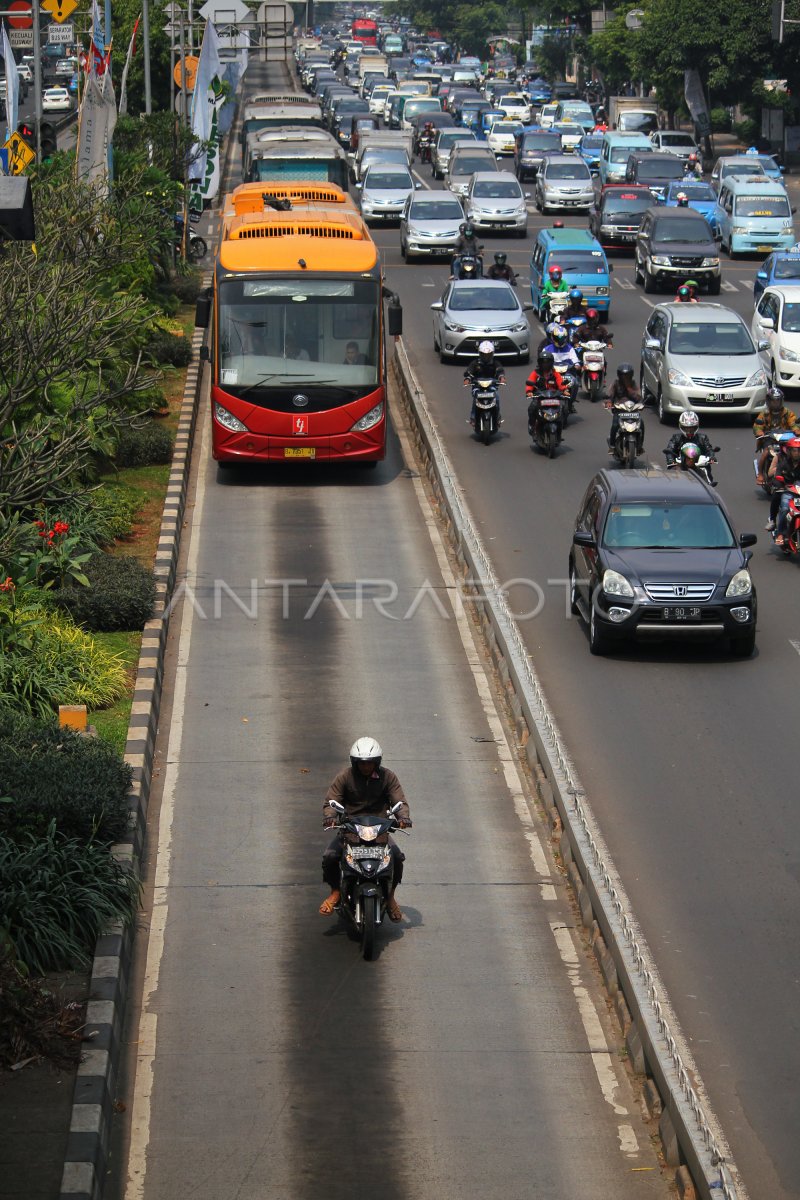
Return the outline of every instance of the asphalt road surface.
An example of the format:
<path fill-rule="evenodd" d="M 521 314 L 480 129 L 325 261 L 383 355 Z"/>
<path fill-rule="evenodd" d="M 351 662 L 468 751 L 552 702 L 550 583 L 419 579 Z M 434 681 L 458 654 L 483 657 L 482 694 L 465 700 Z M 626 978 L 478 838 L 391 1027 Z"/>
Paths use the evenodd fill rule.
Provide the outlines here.
<path fill-rule="evenodd" d="M 759 532 L 752 568 L 759 595 L 758 653 L 751 662 L 730 660 L 724 647 L 669 644 L 620 649 L 603 660 L 590 657 L 584 625 L 565 613 L 565 582 L 573 521 L 586 484 L 605 465 L 610 413 L 584 400 L 566 430 L 564 447 L 551 462 L 531 450 L 526 432 L 525 367 L 511 366 L 502 399 L 505 422 L 501 438 L 487 449 L 474 441 L 465 422 L 469 408 L 459 366 L 441 366 L 432 348 L 431 302 L 440 297 L 448 272 L 445 263 L 402 263 L 397 229 L 378 231 L 390 283 L 404 303 L 405 340 L 500 579 L 531 579 L 545 591 L 545 606 L 537 618 L 520 621 L 525 639 L 657 963 L 751 1196 L 780 1200 L 800 1194 L 800 1142 L 797 1137 L 800 1024 L 798 1020 L 797 922 L 800 917 L 800 831 L 790 717 L 798 694 L 800 627 L 798 568 L 778 556 L 764 527 L 769 507 L 753 483 L 751 426 L 741 418 L 703 420 L 702 426 L 721 449 L 715 475 L 738 530 Z M 642 331 L 653 305 L 673 294 L 646 296 L 634 283 L 631 257 L 613 255 L 611 368 L 628 359 L 639 372 Z M 520 276 L 517 292 L 529 300 L 529 256 L 538 229 L 554 221 L 537 214 L 531 203 L 528 239 L 484 238 L 486 262 L 501 247 Z M 756 261 L 723 258 L 722 303 L 750 318 Z M 670 433 L 648 409 L 644 458 L 658 465 Z M 531 609 L 536 593 L 520 583 L 508 593 L 521 614 Z M 585 216 L 564 216 L 565 224 L 586 227 Z M 427 167 L 417 167 L 420 180 L 436 188 Z M 797 205 L 797 183 L 789 176 L 790 196 Z M 534 320 L 534 348 L 542 335 Z"/>
<path fill-rule="evenodd" d="M 163 792 L 158 830 L 151 827 L 149 889 L 138 963 L 139 979 L 128 1032 L 130 1052 L 116 1194 L 130 1200 L 345 1200 L 374 1194 L 384 1200 L 660 1199 L 670 1193 L 608 1027 L 605 1002 L 577 944 L 564 884 L 548 864 L 468 630 L 452 613 L 452 584 L 414 473 L 403 462 L 395 436 L 379 470 L 217 472 L 205 436 L 196 446 L 196 483 L 183 550 L 187 593 L 170 635 L 175 670 L 162 740 Z M 338 918 L 320 917 L 321 797 L 357 735 L 377 735 L 411 802 L 415 828 L 402 845 L 409 859 L 400 896 L 405 922 L 381 930 L 378 960 L 367 964 Z"/>

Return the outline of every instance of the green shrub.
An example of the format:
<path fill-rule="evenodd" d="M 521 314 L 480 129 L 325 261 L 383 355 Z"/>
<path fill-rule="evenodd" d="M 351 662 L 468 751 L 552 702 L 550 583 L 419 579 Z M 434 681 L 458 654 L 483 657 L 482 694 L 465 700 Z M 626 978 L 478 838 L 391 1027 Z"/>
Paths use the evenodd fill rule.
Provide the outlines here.
<path fill-rule="evenodd" d="M 713 132 L 728 133 L 731 129 L 731 117 L 727 108 L 721 107 L 716 107 L 710 110 L 711 127 Z"/>
<path fill-rule="evenodd" d="M 759 135 L 759 127 L 756 121 L 752 118 L 747 117 L 734 125 L 734 132 L 739 140 L 743 143 L 748 146 L 754 143 Z"/>
<path fill-rule="evenodd" d="M 182 304 L 195 305 L 201 288 L 202 282 L 200 271 L 188 265 L 184 272 L 173 275 L 169 283 L 170 289 L 180 302 Z"/>
<path fill-rule="evenodd" d="M 141 426 L 124 430 L 118 439 L 115 460 L 118 467 L 135 467 L 158 464 L 171 463 L 173 449 L 173 437 L 169 430 L 152 421 Z"/>
<path fill-rule="evenodd" d="M 62 704 L 83 704 L 92 709 L 102 708 L 112 703 L 126 688 L 126 670 L 121 660 L 95 643 L 89 635 L 75 626 L 69 618 L 41 608 L 43 619 L 34 625 L 29 646 L 14 646 L 0 657 L 0 706 L 40 717 L 48 717 Z"/>
<path fill-rule="evenodd" d="M 49 528 L 56 519 L 69 522 L 72 529 L 80 535 L 82 546 L 88 549 L 95 549 L 113 544 L 116 540 L 127 537 L 132 532 L 136 515 L 143 502 L 139 493 L 123 484 L 114 482 L 88 492 L 76 499 L 61 505 L 56 509 L 46 509 L 42 516 Z"/>
<path fill-rule="evenodd" d="M 56 603 L 70 614 L 74 621 L 88 630 L 107 632 L 141 630 L 152 615 L 156 590 L 154 573 L 132 558 L 115 557 L 98 550 L 83 567 L 89 582 L 89 587 L 66 585 L 55 594 Z"/>
<path fill-rule="evenodd" d="M 158 328 L 148 340 L 147 345 L 147 353 L 155 362 L 178 367 L 186 367 L 192 359 L 192 348 L 189 338 Z"/>
<path fill-rule="evenodd" d="M 42 721 L 0 708 L 0 787 L 4 798 L 0 806 L 0 835 L 14 839 L 24 834 L 45 834 L 52 821 L 62 835 L 112 844 L 125 836 L 128 826 L 127 794 L 132 778 L 131 768 L 114 749 L 100 739 L 82 736 L 71 730 L 60 728 L 55 720 Z"/>
<path fill-rule="evenodd" d="M 0 893 L 3 897 L 4 922 L 20 963 L 32 974 L 89 966 L 97 937 L 118 921 L 130 923 L 138 903 L 139 887 L 136 877 L 116 863 L 105 846 L 63 837 L 51 823 L 44 837 L 38 834 L 27 834 L 18 842 L 0 836 Z"/>

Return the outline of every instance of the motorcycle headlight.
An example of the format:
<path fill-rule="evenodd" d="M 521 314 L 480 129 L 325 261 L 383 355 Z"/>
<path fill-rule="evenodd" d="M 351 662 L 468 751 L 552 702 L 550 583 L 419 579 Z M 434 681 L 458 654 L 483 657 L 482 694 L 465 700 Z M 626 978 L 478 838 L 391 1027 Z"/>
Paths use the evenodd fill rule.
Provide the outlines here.
<path fill-rule="evenodd" d="M 651 260 L 654 265 L 661 266 L 670 266 L 670 260 L 668 256 L 660 255 L 653 255 Z"/>
<path fill-rule="evenodd" d="M 360 839 L 364 842 L 370 842 L 376 839 L 380 831 L 378 826 L 356 825 L 356 831 Z"/>
<path fill-rule="evenodd" d="M 214 404 L 214 415 L 217 421 L 226 429 L 233 432 L 248 432 L 247 426 L 216 401 Z"/>
<path fill-rule="evenodd" d="M 351 428 L 350 432 L 363 432 L 372 428 L 383 418 L 384 408 L 383 402 L 375 406 L 363 417 L 356 422 Z"/>
<path fill-rule="evenodd" d="M 800 355 L 794 351 L 789 349 L 786 347 L 780 347 L 779 352 L 779 357 L 788 362 L 795 362 L 800 361 Z"/>
<path fill-rule="evenodd" d="M 632 586 L 624 576 L 613 570 L 607 569 L 604 573 L 602 581 L 602 589 L 604 593 L 608 595 L 624 597 L 634 599 L 634 592 Z"/>
<path fill-rule="evenodd" d="M 746 380 L 745 387 L 756 387 L 767 386 L 768 380 L 766 373 L 763 369 L 759 369 Z"/>
<path fill-rule="evenodd" d="M 750 595 L 752 591 L 752 582 L 750 574 L 747 569 L 741 569 L 733 576 L 726 589 L 725 595 L 730 598 L 734 597 L 738 598 Z"/>
<path fill-rule="evenodd" d="M 691 386 L 691 380 L 686 374 L 679 370 L 671 367 L 668 371 L 668 378 L 670 383 L 677 386 L 686 387 Z"/>
<path fill-rule="evenodd" d="M 700 266 L 705 267 L 714 268 L 720 266 L 720 261 L 719 257 L 704 257 Z"/>

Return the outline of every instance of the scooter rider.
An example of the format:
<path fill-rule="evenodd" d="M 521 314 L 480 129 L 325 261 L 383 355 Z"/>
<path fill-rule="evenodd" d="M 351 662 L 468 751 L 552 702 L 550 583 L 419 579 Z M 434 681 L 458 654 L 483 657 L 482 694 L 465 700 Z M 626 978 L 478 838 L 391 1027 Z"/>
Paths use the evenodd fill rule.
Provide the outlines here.
<path fill-rule="evenodd" d="M 464 370 L 464 386 L 470 386 L 480 379 L 491 379 L 499 385 L 505 383 L 505 374 L 502 364 L 494 359 L 494 344 L 487 340 L 480 343 L 478 347 L 478 357 L 470 362 Z M 469 421 L 470 426 L 475 424 L 475 403 L 473 399 Z M 499 392 L 498 394 L 497 409 L 498 426 L 503 424 L 500 412 Z"/>
<path fill-rule="evenodd" d="M 678 289 L 674 301 L 676 303 L 696 303 L 697 301 L 693 299 L 689 287 L 685 285 L 681 285 Z"/>
<path fill-rule="evenodd" d="M 457 277 L 460 273 L 460 263 L 463 256 L 473 256 L 479 261 L 483 246 L 478 242 L 474 227 L 469 223 L 462 223 L 459 228 L 459 237 L 455 244 L 453 257 L 451 261 L 451 278 Z"/>
<path fill-rule="evenodd" d="M 573 317 L 582 316 L 586 316 L 586 312 L 584 299 L 582 291 L 578 287 L 574 287 L 569 290 L 569 301 L 566 309 L 563 315 L 565 320 Z"/>
<path fill-rule="evenodd" d="M 773 387 L 768 390 L 766 398 L 767 409 L 756 417 L 753 427 L 754 436 L 758 439 L 772 433 L 800 433 L 800 427 L 796 413 L 784 406 L 784 393 L 779 387 Z M 770 445 L 766 444 L 758 456 L 756 481 L 759 486 L 763 486 L 770 459 L 776 457 L 772 451 Z M 769 531 L 774 529 L 779 503 L 777 493 L 773 493 L 771 498 L 770 519 L 766 527 Z"/>
<path fill-rule="evenodd" d="M 547 281 L 544 284 L 541 295 L 541 304 L 542 310 L 546 309 L 549 298 L 552 294 L 561 294 L 569 292 L 569 285 L 563 278 L 563 274 L 561 269 L 557 264 L 549 268 Z"/>
<path fill-rule="evenodd" d="M 613 336 L 606 327 L 600 321 L 600 315 L 597 309 L 589 308 L 585 311 L 586 324 L 577 331 L 576 340 L 582 345 L 591 341 L 600 341 L 608 348 L 613 347 Z"/>
<path fill-rule="evenodd" d="M 783 445 L 770 470 L 770 475 L 773 479 L 780 499 L 777 521 L 777 528 L 774 538 L 776 545 L 783 546 L 786 537 L 789 500 L 789 494 L 783 490 L 786 484 L 800 482 L 800 437 L 795 437 Z"/>
<path fill-rule="evenodd" d="M 344 806 L 348 814 L 385 812 L 399 802 L 401 806 L 397 814 L 397 825 L 402 829 L 411 828 L 410 810 L 397 775 L 382 765 L 382 749 L 374 738 L 366 736 L 357 739 L 350 750 L 350 766 L 338 774 L 328 788 L 323 805 L 323 829 L 334 829 L 337 823 L 337 814 L 331 802 L 335 801 Z M 337 834 L 325 850 L 322 861 L 323 878 L 330 888 L 330 894 L 319 907 L 321 915 L 330 915 L 340 902 L 340 861 L 343 848 L 341 837 Z M 393 883 L 387 906 L 388 915 L 393 922 L 402 921 L 402 912 L 394 894 L 402 879 L 404 855 L 390 837 L 389 842 L 392 855 L 394 872 Z"/>
<path fill-rule="evenodd" d="M 688 157 L 685 167 L 685 173 L 684 177 L 687 181 L 701 178 L 703 173 L 702 165 L 696 152 L 691 152 Z"/>
<path fill-rule="evenodd" d="M 537 391 L 548 390 L 556 390 L 565 394 L 568 390 L 568 386 L 562 375 L 555 367 L 553 354 L 548 349 L 542 349 L 538 355 L 536 368 L 532 370 L 526 381 L 525 389 L 528 396 Z"/>
<path fill-rule="evenodd" d="M 699 430 L 699 418 L 693 410 L 688 410 L 680 414 L 678 423 L 679 429 L 670 439 L 664 453 L 669 467 L 679 462 L 681 449 L 686 443 L 693 443 L 697 445 L 702 455 L 714 459 L 714 449 L 708 437 Z"/>
<path fill-rule="evenodd" d="M 516 281 L 516 274 L 507 262 L 507 255 L 501 251 L 494 254 L 494 261 L 488 269 L 486 274 L 488 279 L 506 281 L 512 284 Z"/>
<path fill-rule="evenodd" d="M 630 401 L 637 403 L 643 403 L 642 396 L 634 381 L 634 368 L 630 363 L 624 362 L 617 367 L 617 377 L 614 381 L 609 391 L 605 406 L 612 410 L 612 421 L 608 439 L 609 454 L 613 456 L 619 424 L 620 416 L 616 406 L 619 402 Z"/>

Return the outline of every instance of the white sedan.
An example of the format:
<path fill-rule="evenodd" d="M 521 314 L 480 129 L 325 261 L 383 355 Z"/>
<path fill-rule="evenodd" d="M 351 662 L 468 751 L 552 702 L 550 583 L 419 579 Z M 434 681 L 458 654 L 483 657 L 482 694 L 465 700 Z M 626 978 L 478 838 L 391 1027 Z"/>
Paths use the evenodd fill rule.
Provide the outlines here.
<path fill-rule="evenodd" d="M 72 105 L 71 99 L 67 89 L 63 87 L 52 87 L 45 90 L 42 95 L 42 112 L 70 112 Z"/>
<path fill-rule="evenodd" d="M 504 119 L 497 119 L 492 124 L 486 139 L 490 148 L 495 155 L 513 155 L 515 150 L 515 134 L 523 129 L 523 125 L 518 121 L 512 121 Z"/>
<path fill-rule="evenodd" d="M 758 303 L 752 321 L 751 330 L 755 344 L 767 342 L 770 348 L 760 351 L 763 364 L 772 377 L 773 384 L 785 388 L 800 386 L 800 285 L 766 287 Z"/>
<path fill-rule="evenodd" d="M 507 93 L 500 98 L 498 102 L 498 107 L 507 113 L 509 118 L 523 122 L 525 124 L 530 123 L 532 115 L 530 105 L 527 99 L 523 94 L 511 93 Z"/>

